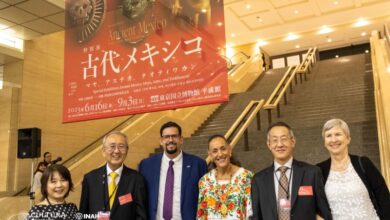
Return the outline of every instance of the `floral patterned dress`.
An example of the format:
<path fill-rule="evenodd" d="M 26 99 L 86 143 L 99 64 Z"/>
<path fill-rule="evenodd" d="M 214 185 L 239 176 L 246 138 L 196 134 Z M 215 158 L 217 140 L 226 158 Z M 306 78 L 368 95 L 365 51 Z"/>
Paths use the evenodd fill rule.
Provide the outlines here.
<path fill-rule="evenodd" d="M 221 220 L 236 219 L 245 220 L 252 216 L 251 193 L 251 184 L 253 173 L 250 171 L 243 168 L 239 168 L 229 181 L 217 181 L 216 176 L 216 170 L 214 169 L 209 172 L 202 177 L 199 182 L 199 195 L 198 204 L 197 219 L 202 220 Z"/>

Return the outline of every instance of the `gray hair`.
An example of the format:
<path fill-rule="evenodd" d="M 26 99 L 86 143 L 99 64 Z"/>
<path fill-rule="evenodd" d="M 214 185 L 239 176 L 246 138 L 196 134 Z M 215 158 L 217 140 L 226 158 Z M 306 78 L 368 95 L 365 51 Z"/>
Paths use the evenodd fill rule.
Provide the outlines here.
<path fill-rule="evenodd" d="M 325 132 L 335 127 L 337 127 L 341 128 L 347 137 L 350 137 L 350 132 L 349 127 L 346 122 L 340 119 L 336 118 L 326 121 L 325 123 L 322 130 L 322 136 L 324 139 Z"/>
<path fill-rule="evenodd" d="M 103 137 L 103 148 L 105 145 L 108 137 L 112 135 L 117 135 L 121 136 L 125 139 L 125 143 L 128 148 L 128 139 L 127 135 L 120 131 L 112 131 L 110 132 Z"/>

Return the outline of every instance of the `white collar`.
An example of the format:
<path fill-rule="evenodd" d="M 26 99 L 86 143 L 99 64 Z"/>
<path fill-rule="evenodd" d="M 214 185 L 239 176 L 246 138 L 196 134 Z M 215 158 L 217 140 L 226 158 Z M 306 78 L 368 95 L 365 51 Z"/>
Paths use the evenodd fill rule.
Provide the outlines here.
<path fill-rule="evenodd" d="M 181 161 L 183 156 L 183 152 L 181 150 L 180 152 L 176 157 L 172 159 L 167 156 L 165 152 L 163 154 L 163 161 L 166 161 L 167 162 L 171 160 L 175 163 Z"/>
<path fill-rule="evenodd" d="M 114 171 L 112 171 L 108 165 L 109 164 L 106 164 L 107 176 L 109 176 L 112 172 L 116 172 L 118 175 L 120 177 L 123 170 L 123 164 L 117 169 Z"/>
<path fill-rule="evenodd" d="M 283 165 L 279 164 L 275 159 L 274 162 L 274 171 L 276 171 L 280 168 L 278 167 L 284 166 L 289 168 L 290 169 L 291 169 L 293 160 L 293 157 L 292 157 Z"/>

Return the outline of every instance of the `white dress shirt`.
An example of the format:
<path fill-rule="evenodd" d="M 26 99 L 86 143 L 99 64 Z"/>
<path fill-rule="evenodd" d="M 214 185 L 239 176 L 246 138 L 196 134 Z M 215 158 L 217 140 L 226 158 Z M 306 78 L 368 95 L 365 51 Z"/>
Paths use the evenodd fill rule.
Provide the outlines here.
<path fill-rule="evenodd" d="M 182 172 L 183 160 L 182 158 L 183 156 L 181 151 L 180 153 L 176 158 L 172 159 L 174 163 L 173 167 L 174 173 L 174 179 L 173 202 L 173 208 L 172 215 L 173 213 L 172 220 L 181 220 L 180 197 L 181 199 L 181 186 Z M 164 201 L 165 185 L 167 173 L 169 166 L 169 162 L 171 159 L 167 157 L 164 152 L 162 159 L 160 171 L 159 191 L 158 198 L 158 204 L 157 211 L 156 220 L 163 220 L 163 209 Z"/>
<path fill-rule="evenodd" d="M 274 182 L 276 197 L 277 200 L 278 198 L 279 180 L 280 179 L 281 171 L 278 171 L 279 167 L 284 166 L 288 167 L 290 169 L 287 169 L 286 173 L 287 179 L 289 183 L 289 196 L 291 201 L 292 180 L 292 179 L 290 181 L 290 177 L 293 178 L 292 167 L 293 158 L 291 157 L 284 165 L 280 165 L 278 162 L 274 161 Z M 275 174 L 276 172 L 276 176 Z"/>
<path fill-rule="evenodd" d="M 111 175 L 110 177 L 110 173 L 115 172 L 118 174 L 118 175 L 115 180 L 116 184 L 117 187 L 120 180 L 123 169 L 123 164 L 117 169 L 114 171 L 112 171 L 108 165 L 109 164 L 106 164 L 107 176 L 107 186 L 109 186 L 112 180 Z"/>

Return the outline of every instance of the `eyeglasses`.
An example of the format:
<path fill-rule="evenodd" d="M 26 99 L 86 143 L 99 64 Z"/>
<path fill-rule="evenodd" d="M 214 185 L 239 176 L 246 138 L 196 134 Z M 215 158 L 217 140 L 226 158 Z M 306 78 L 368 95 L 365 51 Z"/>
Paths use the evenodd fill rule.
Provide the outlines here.
<path fill-rule="evenodd" d="M 110 153 L 115 151 L 115 149 L 117 149 L 122 152 L 125 152 L 126 151 L 128 147 L 125 145 L 119 144 L 117 145 L 113 144 L 111 145 L 105 146 L 105 150 L 106 148 L 107 152 L 111 152 Z"/>
<path fill-rule="evenodd" d="M 168 140 L 171 138 L 175 140 L 178 140 L 181 136 L 178 134 L 175 134 L 171 135 L 162 135 L 161 137 L 163 138 L 161 139 Z"/>
<path fill-rule="evenodd" d="M 275 145 L 279 143 L 279 142 L 283 144 L 285 144 L 293 138 L 289 136 L 283 136 L 279 138 L 275 137 L 273 137 L 270 139 L 270 143 L 273 145 Z"/>

